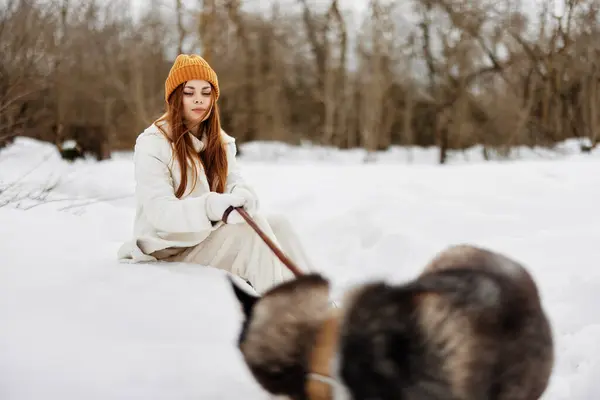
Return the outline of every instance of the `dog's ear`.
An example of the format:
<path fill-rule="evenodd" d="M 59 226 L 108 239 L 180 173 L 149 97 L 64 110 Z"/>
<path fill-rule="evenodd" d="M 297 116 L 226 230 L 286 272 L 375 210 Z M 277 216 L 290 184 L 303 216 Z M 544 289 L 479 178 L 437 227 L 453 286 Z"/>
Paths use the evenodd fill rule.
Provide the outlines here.
<path fill-rule="evenodd" d="M 235 280 L 235 279 L 228 275 L 228 279 L 233 289 L 234 293 L 242 308 L 246 318 L 250 318 L 249 317 L 255 304 L 260 297 L 251 294 L 242 288 L 240 286 Z"/>

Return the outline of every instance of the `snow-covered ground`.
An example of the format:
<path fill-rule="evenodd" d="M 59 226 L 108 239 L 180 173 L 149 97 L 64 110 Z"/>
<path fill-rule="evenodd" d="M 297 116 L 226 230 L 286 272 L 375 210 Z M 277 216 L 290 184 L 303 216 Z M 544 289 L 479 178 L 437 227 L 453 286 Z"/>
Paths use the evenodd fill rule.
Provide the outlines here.
<path fill-rule="evenodd" d="M 133 213 L 133 172 L 130 153 L 120 153 L 108 162 L 78 161 L 70 165 L 59 160 L 51 146 L 20 137 L 13 145 L 0 151 L 0 187 L 10 186 L 0 197 L 0 282 L 0 398 L 4 400 L 68 399 L 267 399 L 249 375 L 234 345 L 241 316 L 226 281 L 218 270 L 198 266 L 118 264 L 115 250 L 131 233 Z M 556 335 L 556 368 L 545 399 L 592 400 L 600 397 L 600 266 L 600 151 L 589 155 L 577 154 L 575 143 L 565 143 L 563 154 L 523 149 L 520 161 L 482 162 L 479 149 L 453 156 L 449 166 L 436 166 L 436 150 L 412 151 L 412 162 L 408 164 L 408 150 L 398 149 L 379 155 L 379 161 L 363 165 L 363 152 L 254 143 L 244 146 L 241 161 L 248 179 L 255 183 L 265 211 L 287 214 L 319 269 L 333 280 L 337 294 L 354 283 L 382 277 L 396 282 L 413 277 L 434 254 L 450 244 L 469 242 L 504 252 L 527 265 L 537 280 Z"/>

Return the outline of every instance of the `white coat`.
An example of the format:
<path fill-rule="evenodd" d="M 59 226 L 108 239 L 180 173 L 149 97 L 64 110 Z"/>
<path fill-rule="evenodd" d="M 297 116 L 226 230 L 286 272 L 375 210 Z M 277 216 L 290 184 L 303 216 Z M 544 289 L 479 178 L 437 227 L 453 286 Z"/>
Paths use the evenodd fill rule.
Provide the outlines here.
<path fill-rule="evenodd" d="M 204 171 L 198 163 L 199 175 L 192 189 L 194 168 L 188 168 L 189 174 L 185 193 L 180 199 L 174 195 L 181 179 L 179 164 L 175 158 L 170 142 L 153 123 L 139 135 L 134 148 L 135 196 L 136 208 L 132 239 L 123 244 L 118 251 L 118 258 L 123 262 L 144 262 L 160 260 L 190 262 L 224 269 L 249 281 L 259 293 L 272 286 L 294 276 L 286 268 L 275 256 L 254 230 L 246 223 L 226 225 L 221 222 L 213 223 L 208 217 L 206 211 L 206 199 L 210 191 Z M 260 227 L 291 257 L 298 257 L 302 268 L 311 270 L 310 264 L 295 233 L 286 219 L 280 216 L 269 219 L 257 212 L 253 218 Z M 228 168 L 225 192 L 231 192 L 235 186 L 241 185 L 256 196 L 255 191 L 243 178 L 236 160 L 235 139 L 221 131 L 226 148 Z M 202 151 L 205 143 L 190 134 L 196 151 Z"/>

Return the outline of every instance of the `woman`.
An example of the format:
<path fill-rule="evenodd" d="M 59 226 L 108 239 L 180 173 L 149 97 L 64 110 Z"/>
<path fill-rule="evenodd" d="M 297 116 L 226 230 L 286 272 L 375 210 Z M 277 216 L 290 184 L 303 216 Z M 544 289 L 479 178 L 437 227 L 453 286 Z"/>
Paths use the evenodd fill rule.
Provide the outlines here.
<path fill-rule="evenodd" d="M 225 224 L 222 219 L 227 207 L 243 206 L 265 233 L 291 258 L 307 271 L 311 268 L 296 235 L 285 218 L 272 216 L 267 220 L 258 210 L 259 201 L 254 190 L 243 178 L 237 165 L 235 140 L 221 129 L 218 104 L 219 85 L 216 73 L 200 56 L 182 54 L 177 57 L 165 82 L 166 113 L 140 134 L 136 141 L 134 153 L 136 192 L 136 214 L 134 224 L 134 238 L 119 249 L 118 256 L 121 261 L 135 262 L 159 260 L 196 263 L 226 270 L 248 281 L 259 294 L 272 286 L 292 278 L 293 274 L 279 260 L 258 235 L 235 210 L 230 213 Z"/>

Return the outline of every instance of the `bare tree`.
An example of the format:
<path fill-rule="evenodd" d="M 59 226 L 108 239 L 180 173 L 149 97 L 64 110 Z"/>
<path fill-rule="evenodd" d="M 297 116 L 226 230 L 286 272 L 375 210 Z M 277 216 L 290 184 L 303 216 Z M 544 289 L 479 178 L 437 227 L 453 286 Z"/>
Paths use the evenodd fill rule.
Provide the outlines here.
<path fill-rule="evenodd" d="M 31 106 L 33 101 L 43 95 L 48 87 L 46 81 L 41 78 L 38 72 L 44 63 L 47 50 L 50 44 L 48 38 L 51 11 L 50 7 L 37 7 L 26 1 L 8 0 L 0 13 L 0 46 L 3 55 L 0 61 L 0 148 L 6 145 L 17 135 L 27 134 L 29 128 L 33 127 L 44 116 L 37 107 Z"/>
<path fill-rule="evenodd" d="M 186 32 L 183 20 L 185 11 L 182 0 L 176 0 L 176 13 L 177 27 L 178 35 L 177 50 L 178 54 L 183 53 L 183 44 L 186 36 Z"/>

